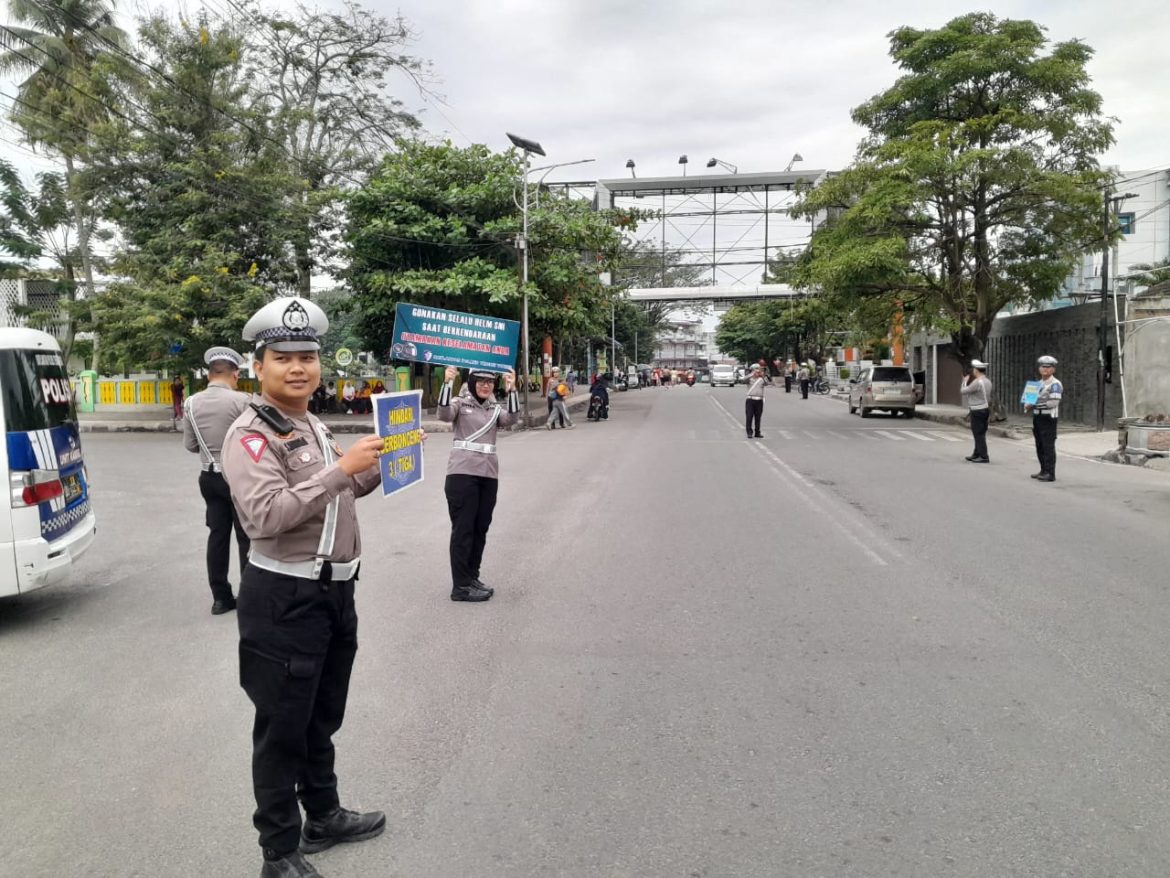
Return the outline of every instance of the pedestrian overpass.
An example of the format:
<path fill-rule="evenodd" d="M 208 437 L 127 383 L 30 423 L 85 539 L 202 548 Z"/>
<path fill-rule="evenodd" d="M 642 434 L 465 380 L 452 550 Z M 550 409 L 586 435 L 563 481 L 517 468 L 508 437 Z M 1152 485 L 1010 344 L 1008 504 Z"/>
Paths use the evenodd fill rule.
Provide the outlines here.
<path fill-rule="evenodd" d="M 792 301 L 810 298 L 815 292 L 808 290 L 799 290 L 785 284 L 762 284 L 754 286 L 718 286 L 639 288 L 628 289 L 625 294 L 631 302 L 668 302 L 685 309 L 688 305 L 701 307 L 710 306 L 715 313 L 725 312 L 739 302 L 779 299 Z"/>

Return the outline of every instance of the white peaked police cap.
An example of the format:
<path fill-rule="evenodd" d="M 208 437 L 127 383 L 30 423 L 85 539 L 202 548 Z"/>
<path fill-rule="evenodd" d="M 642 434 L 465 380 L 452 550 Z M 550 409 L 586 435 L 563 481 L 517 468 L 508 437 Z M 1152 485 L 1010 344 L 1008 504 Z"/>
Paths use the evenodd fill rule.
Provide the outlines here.
<path fill-rule="evenodd" d="M 971 367 L 985 372 L 990 365 L 978 359 L 972 359 L 971 363 Z"/>
<path fill-rule="evenodd" d="M 242 335 L 244 341 L 256 341 L 257 348 L 264 347 L 283 352 L 316 351 L 320 349 L 319 339 L 328 331 L 329 321 L 323 310 L 316 304 L 300 297 L 292 296 L 274 299 L 256 312 L 245 325 Z"/>
<path fill-rule="evenodd" d="M 1038 357 L 1037 364 L 1043 366 L 1055 366 L 1059 364 L 1056 358 L 1048 355 Z"/>
<path fill-rule="evenodd" d="M 238 368 L 244 364 L 245 358 L 240 354 L 231 348 L 223 346 L 217 346 L 208 349 L 205 353 L 203 358 L 206 365 L 211 365 L 217 362 L 227 362 Z"/>

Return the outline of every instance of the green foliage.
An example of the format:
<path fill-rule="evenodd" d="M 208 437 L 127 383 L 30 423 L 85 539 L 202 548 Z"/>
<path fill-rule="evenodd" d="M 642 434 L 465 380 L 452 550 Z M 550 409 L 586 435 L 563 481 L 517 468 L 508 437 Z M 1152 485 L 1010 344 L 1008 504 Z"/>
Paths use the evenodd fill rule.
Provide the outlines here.
<path fill-rule="evenodd" d="M 830 340 L 830 332 L 836 331 L 837 316 L 831 302 L 822 297 L 801 300 L 775 299 L 735 304 L 723 317 L 716 332 L 716 344 L 721 351 L 743 362 L 756 361 L 762 357 L 769 362 L 778 357 L 802 359 L 811 353 L 821 354 Z"/>
<path fill-rule="evenodd" d="M 41 231 L 36 215 L 36 207 L 18 172 L 10 162 L 0 159 L 0 272 L 9 274 L 27 265 L 28 261 L 41 255 L 42 249 L 39 239 Z"/>
<path fill-rule="evenodd" d="M 1048 47 L 1042 27 L 1028 21 L 1000 20 L 985 12 L 958 17 L 937 30 L 898 29 L 891 34 L 891 55 L 905 72 L 892 87 L 854 110 L 853 119 L 870 130 L 852 166 L 805 194 L 792 213 L 823 221 L 796 272 L 797 283 L 822 288 L 838 306 L 849 310 L 874 297 L 885 298 L 888 312 L 901 301 L 917 325 L 950 329 L 961 360 L 981 353 L 997 311 L 1014 302 L 1047 300 L 1054 294 L 1084 248 L 1099 239 L 1100 189 L 1108 181 L 1095 156 L 1112 143 L 1112 131 L 1085 68 L 1092 50 L 1076 40 Z"/>
<path fill-rule="evenodd" d="M 403 301 L 520 320 L 519 254 L 513 243 L 521 232 L 521 212 L 517 205 L 522 168 L 514 153 L 495 154 L 480 144 L 461 149 L 452 145 L 403 141 L 396 153 L 388 154 L 365 186 L 349 195 L 347 239 L 351 266 L 346 274 L 361 314 L 360 331 L 366 347 L 383 355 L 389 347 L 396 303 Z M 613 291 L 601 285 L 597 274 L 612 268 L 621 250 L 619 227 L 633 222 L 627 213 L 594 211 L 583 201 L 545 195 L 537 207 L 534 197 L 529 208 L 529 306 L 530 336 L 535 339 L 546 333 L 558 338 L 600 333 L 608 324 L 608 303 Z"/>
<path fill-rule="evenodd" d="M 174 23 L 156 16 L 141 28 L 141 50 L 167 77 L 124 83 L 141 118 L 111 122 L 95 139 L 96 175 L 110 194 L 106 211 L 121 233 L 123 248 L 112 261 L 115 272 L 128 279 L 94 301 L 95 320 L 106 350 L 115 363 L 177 369 L 199 368 L 204 346 L 237 343 L 245 319 L 269 294 L 294 283 L 288 195 L 297 185 L 277 148 L 261 135 L 266 120 L 248 108 L 239 37 L 227 28 L 215 29 L 206 22 Z M 169 353 L 175 344 L 183 347 L 178 354 Z"/>

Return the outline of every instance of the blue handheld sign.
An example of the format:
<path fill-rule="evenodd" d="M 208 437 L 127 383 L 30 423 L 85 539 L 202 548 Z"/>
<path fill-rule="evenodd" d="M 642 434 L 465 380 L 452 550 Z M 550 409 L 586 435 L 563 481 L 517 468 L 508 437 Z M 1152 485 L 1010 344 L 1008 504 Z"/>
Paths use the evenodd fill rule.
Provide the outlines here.
<path fill-rule="evenodd" d="M 379 459 L 382 493 L 385 497 L 424 481 L 424 462 L 421 427 L 421 389 L 375 395 L 371 397 L 376 433 L 384 439 L 383 452 Z"/>
<path fill-rule="evenodd" d="M 475 368 L 502 373 L 514 367 L 521 324 L 516 321 L 405 303 L 397 303 L 391 351 L 393 359 L 464 368 Z"/>

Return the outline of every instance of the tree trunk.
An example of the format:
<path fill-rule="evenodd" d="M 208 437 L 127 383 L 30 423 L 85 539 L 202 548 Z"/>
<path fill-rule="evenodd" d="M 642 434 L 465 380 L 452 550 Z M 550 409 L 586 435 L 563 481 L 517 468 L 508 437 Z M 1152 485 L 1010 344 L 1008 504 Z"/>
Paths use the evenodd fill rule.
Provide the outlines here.
<path fill-rule="evenodd" d="M 90 231 L 86 220 L 78 185 L 77 174 L 72 155 L 66 152 L 64 157 L 67 173 L 67 191 L 78 233 L 78 242 L 81 255 L 87 297 L 91 303 L 91 322 L 94 327 L 93 332 L 91 370 L 99 371 L 99 341 L 100 337 L 92 309 L 92 303 L 96 293 L 90 249 Z"/>

